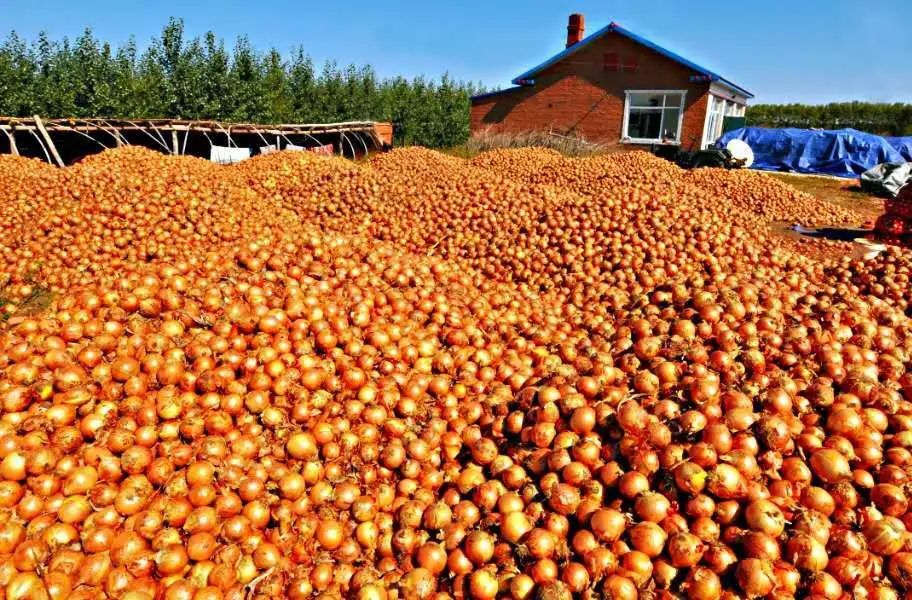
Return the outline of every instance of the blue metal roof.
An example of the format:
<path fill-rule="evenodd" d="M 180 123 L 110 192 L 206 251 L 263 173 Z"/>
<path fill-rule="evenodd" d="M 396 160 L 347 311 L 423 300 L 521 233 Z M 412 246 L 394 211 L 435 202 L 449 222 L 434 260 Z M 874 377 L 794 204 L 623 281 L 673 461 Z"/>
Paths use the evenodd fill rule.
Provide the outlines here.
<path fill-rule="evenodd" d="M 622 27 L 613 21 L 610 24 L 550 58 L 542 63 L 513 79 L 512 83 L 516 85 L 534 85 L 534 77 L 544 70 L 585 47 L 608 33 L 618 33 L 671 59 L 695 71 L 710 81 L 716 81 L 749 98 L 755 97 L 750 92 L 717 74 L 678 55 Z"/>
<path fill-rule="evenodd" d="M 512 87 L 499 90 L 495 90 L 488 92 L 481 93 L 470 97 L 470 100 L 478 100 L 494 96 L 507 94 L 519 90 L 523 88 L 520 86 L 516 86 Z"/>

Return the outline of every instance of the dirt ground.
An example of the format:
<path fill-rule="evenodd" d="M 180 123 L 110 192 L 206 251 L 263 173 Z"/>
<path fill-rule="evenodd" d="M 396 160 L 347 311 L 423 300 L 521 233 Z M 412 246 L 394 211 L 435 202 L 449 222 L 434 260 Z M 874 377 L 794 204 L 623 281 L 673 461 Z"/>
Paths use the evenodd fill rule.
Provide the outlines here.
<path fill-rule="evenodd" d="M 883 211 L 883 200 L 877 197 L 866 194 L 858 186 L 858 180 L 830 177 L 784 173 L 768 173 L 772 176 L 800 190 L 822 199 L 857 212 L 865 217 L 869 226 L 873 226 L 873 222 Z"/>
<path fill-rule="evenodd" d="M 769 175 L 789 184 L 793 187 L 821 199 L 856 212 L 859 216 L 859 224 L 863 230 L 872 230 L 875 220 L 884 212 L 883 199 L 865 193 L 859 188 L 857 180 L 830 177 L 784 173 L 769 173 Z M 792 230 L 790 223 L 772 223 L 771 227 L 772 231 L 797 243 L 800 251 L 809 256 L 820 258 L 834 258 L 845 254 L 851 246 L 850 238 L 867 236 L 865 231 L 848 229 L 834 231 L 838 236 L 827 235 L 823 238 L 804 236 Z"/>

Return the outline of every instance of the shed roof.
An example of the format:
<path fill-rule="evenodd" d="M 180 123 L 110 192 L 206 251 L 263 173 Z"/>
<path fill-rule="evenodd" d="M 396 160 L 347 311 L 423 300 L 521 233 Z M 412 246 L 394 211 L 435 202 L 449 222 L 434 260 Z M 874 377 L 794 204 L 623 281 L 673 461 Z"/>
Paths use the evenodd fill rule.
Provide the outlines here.
<path fill-rule="evenodd" d="M 617 33 L 653 50 L 666 57 L 695 71 L 702 80 L 714 81 L 729 88 L 733 91 L 748 98 L 754 97 L 752 93 L 715 73 L 657 44 L 622 27 L 614 21 L 575 44 L 556 54 L 545 61 L 513 79 L 512 83 L 516 85 L 534 85 L 534 77 L 546 69 L 587 46 L 593 42 L 610 33 Z"/>

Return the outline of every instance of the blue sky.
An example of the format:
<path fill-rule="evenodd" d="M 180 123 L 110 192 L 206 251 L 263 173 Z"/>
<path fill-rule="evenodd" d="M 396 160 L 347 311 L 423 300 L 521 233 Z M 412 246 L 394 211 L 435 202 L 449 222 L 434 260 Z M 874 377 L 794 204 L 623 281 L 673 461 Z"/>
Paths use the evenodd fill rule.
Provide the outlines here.
<path fill-rule="evenodd" d="M 456 78 L 481 82 L 489 88 L 503 87 L 516 75 L 563 48 L 567 14 L 584 12 L 589 33 L 613 20 L 755 92 L 757 102 L 912 101 L 912 0 L 767 0 L 726 2 L 695 0 L 470 0 L 449 2 L 402 0 L 320 0 L 236 2 L 231 0 L 0 0 L 0 31 L 13 29 L 31 41 L 43 29 L 54 38 L 75 37 L 89 25 L 99 38 L 119 44 L 134 35 L 141 47 L 158 33 L 171 15 L 183 18 L 189 35 L 197 35 L 211 29 L 231 43 L 238 34 L 247 34 L 257 49 L 275 47 L 284 52 L 300 44 L 319 62 L 332 57 L 341 63 L 371 63 L 382 76 L 398 74 L 437 76 L 446 71 Z"/>

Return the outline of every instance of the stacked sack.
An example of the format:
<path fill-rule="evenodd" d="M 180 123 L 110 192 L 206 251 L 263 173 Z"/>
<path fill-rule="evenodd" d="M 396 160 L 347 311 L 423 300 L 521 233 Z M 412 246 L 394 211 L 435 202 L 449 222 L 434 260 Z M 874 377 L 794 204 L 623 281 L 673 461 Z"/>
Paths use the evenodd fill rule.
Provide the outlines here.
<path fill-rule="evenodd" d="M 912 246 L 912 184 L 908 184 L 901 188 L 894 199 L 884 200 L 885 212 L 877 220 L 874 227 L 875 231 L 883 237 L 883 241 L 888 243 L 908 245 Z"/>

